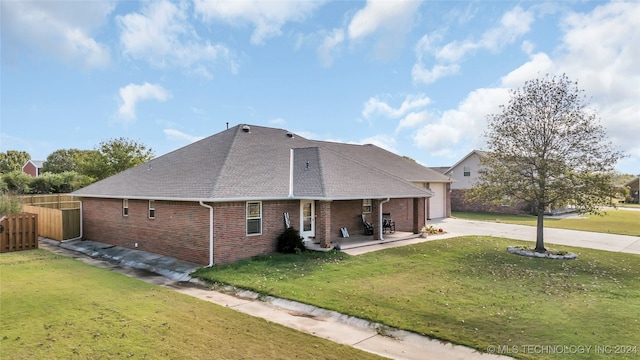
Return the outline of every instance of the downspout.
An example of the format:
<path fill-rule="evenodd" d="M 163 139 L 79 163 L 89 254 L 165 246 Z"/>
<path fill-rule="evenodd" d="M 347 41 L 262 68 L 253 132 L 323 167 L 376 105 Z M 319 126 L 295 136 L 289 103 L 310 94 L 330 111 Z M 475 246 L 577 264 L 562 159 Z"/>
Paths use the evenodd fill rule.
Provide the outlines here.
<path fill-rule="evenodd" d="M 209 265 L 206 267 L 212 267 L 214 264 L 214 250 L 213 246 L 214 244 L 213 239 L 214 241 L 213 232 L 213 207 L 209 205 L 204 204 L 203 201 L 198 202 L 200 205 L 209 209 L 209 218 L 210 222 L 209 227 L 209 247 L 210 245 L 209 254 Z"/>
<path fill-rule="evenodd" d="M 78 240 L 82 239 L 83 235 L 83 212 L 82 201 L 80 201 L 80 209 L 79 207 L 80 213 L 80 233 L 79 237 L 74 238 L 60 241 L 60 243 L 63 243 L 71 241 Z"/>
<path fill-rule="evenodd" d="M 378 217 L 379 223 L 378 229 L 379 229 L 380 240 L 383 241 L 384 241 L 383 230 L 383 224 L 382 209 L 382 205 L 390 201 L 390 198 L 387 198 L 387 199 L 380 202 L 379 205 Z"/>
<path fill-rule="evenodd" d="M 289 168 L 290 172 L 289 181 L 289 192 L 288 196 L 289 198 L 293 198 L 294 197 L 293 190 L 293 183 L 294 175 L 293 177 L 294 165 L 294 150 L 292 147 L 290 150 L 290 164 Z"/>

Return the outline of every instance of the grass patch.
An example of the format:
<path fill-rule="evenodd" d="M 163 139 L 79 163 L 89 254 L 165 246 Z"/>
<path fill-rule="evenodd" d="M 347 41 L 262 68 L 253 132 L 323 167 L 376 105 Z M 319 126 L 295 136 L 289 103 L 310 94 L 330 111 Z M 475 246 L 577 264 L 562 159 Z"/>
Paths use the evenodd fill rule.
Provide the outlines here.
<path fill-rule="evenodd" d="M 301 359 L 373 359 L 377 356 L 306 334 L 151 284 L 39 249 L 0 255 L 1 279 L 0 349 L 2 359 L 151 359 Z"/>
<path fill-rule="evenodd" d="M 484 351 L 490 345 L 639 345 L 640 321 L 640 256 L 570 247 L 564 249 L 579 254 L 578 259 L 567 261 L 528 258 L 507 253 L 506 247 L 510 245 L 526 245 L 531 243 L 500 238 L 476 236 L 466 236 L 383 250 L 353 257 L 338 252 L 308 253 L 302 256 L 276 254 L 225 266 L 199 270 L 196 275 L 207 280 L 236 286 L 279 297 L 291 299 L 472 347 Z M 519 358 L 561 358 L 561 354 L 519 354 Z M 598 354 L 576 354 L 575 358 L 592 358 Z"/>
<path fill-rule="evenodd" d="M 544 227 L 616 234 L 623 235 L 640 236 L 640 212 L 636 211 L 622 210 L 607 210 L 605 215 L 584 215 L 584 218 L 545 218 L 544 223 Z M 534 226 L 537 226 L 537 217 L 529 215 L 515 215 L 488 213 L 458 212 L 453 212 L 452 217 L 463 219 Z"/>

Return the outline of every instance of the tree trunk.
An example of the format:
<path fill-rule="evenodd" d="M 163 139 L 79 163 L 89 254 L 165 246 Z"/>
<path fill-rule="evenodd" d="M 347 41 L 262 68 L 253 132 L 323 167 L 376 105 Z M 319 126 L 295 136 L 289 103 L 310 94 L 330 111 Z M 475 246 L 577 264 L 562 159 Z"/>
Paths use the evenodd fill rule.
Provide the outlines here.
<path fill-rule="evenodd" d="M 544 216 L 544 208 L 540 209 L 538 209 L 537 226 L 537 231 L 536 246 L 535 251 L 538 252 L 542 253 L 546 252 L 546 248 L 544 246 L 543 228 Z"/>

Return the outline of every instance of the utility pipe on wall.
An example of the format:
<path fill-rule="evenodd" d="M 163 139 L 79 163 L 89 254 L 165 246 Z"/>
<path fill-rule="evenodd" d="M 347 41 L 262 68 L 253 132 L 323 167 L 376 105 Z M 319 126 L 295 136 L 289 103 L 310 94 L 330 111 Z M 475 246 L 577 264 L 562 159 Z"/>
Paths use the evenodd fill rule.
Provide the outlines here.
<path fill-rule="evenodd" d="M 214 241 L 213 234 L 213 207 L 209 205 L 204 204 L 202 200 L 199 203 L 200 205 L 209 209 L 209 216 L 210 220 L 209 229 L 209 239 L 210 245 L 209 243 L 210 248 L 209 255 L 209 265 L 206 267 L 212 267 L 214 263 L 214 253 L 213 244 L 214 246 L 213 239 Z"/>

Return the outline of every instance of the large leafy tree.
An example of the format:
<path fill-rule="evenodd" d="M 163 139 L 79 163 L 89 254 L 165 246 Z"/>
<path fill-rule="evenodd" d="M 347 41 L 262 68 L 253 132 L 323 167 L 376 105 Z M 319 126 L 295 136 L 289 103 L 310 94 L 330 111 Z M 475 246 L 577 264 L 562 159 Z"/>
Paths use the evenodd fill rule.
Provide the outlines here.
<path fill-rule="evenodd" d="M 78 156 L 84 151 L 77 149 L 59 149 L 50 154 L 46 159 L 43 164 L 43 172 L 58 173 L 68 172 L 71 171 L 75 171 L 77 167 L 77 162 Z"/>
<path fill-rule="evenodd" d="M 0 173 L 8 173 L 14 171 L 20 171 L 25 163 L 31 159 L 30 154 L 24 151 L 8 150 L 5 152 L 0 153 Z"/>
<path fill-rule="evenodd" d="M 95 150 L 82 152 L 78 155 L 77 160 L 78 172 L 91 177 L 97 180 L 103 179 L 123 171 L 151 160 L 154 156 L 154 151 L 143 144 L 122 137 L 107 141 L 101 142 Z"/>
<path fill-rule="evenodd" d="M 558 76 L 547 76 L 525 82 L 523 87 L 511 91 L 508 104 L 501 106 L 501 112 L 488 116 L 488 129 L 484 134 L 487 139 L 488 155 L 483 161 L 478 180 L 468 196 L 475 200 L 499 202 L 507 199 L 530 203 L 537 214 L 536 252 L 546 252 L 543 235 L 544 213 L 548 207 L 572 204 L 581 212 L 598 213 L 601 205 L 607 204 L 613 193 L 611 178 L 615 164 L 623 155 L 606 138 L 605 129 L 600 125 L 595 111 L 589 108 L 583 91 L 578 88 L 578 84 L 569 80 L 566 75 Z"/>

